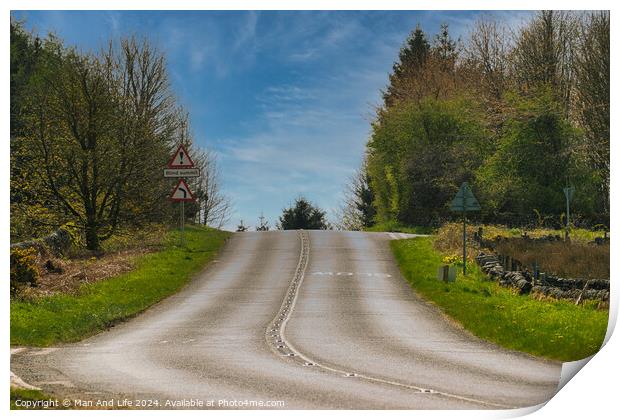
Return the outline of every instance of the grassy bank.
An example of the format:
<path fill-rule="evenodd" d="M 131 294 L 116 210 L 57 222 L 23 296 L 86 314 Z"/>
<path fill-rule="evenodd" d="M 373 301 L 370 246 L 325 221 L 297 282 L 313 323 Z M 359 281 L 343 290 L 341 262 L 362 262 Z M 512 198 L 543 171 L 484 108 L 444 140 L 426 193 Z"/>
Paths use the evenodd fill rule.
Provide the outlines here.
<path fill-rule="evenodd" d="M 403 225 L 395 221 L 391 221 L 387 222 L 378 223 L 370 227 L 364 229 L 365 231 L 372 232 L 398 232 L 414 234 L 433 234 L 433 228 L 425 226 L 411 226 Z"/>
<path fill-rule="evenodd" d="M 216 255 L 230 234 L 212 229 L 191 226 L 186 228 L 186 247 L 178 247 L 179 231 L 169 232 L 165 237 L 163 250 L 140 257 L 133 271 L 95 283 L 82 285 L 75 295 L 62 293 L 32 301 L 12 300 L 10 306 L 11 345 L 47 346 L 60 342 L 74 342 L 96 333 L 143 310 L 164 298 L 176 292 L 184 285 Z"/>
<path fill-rule="evenodd" d="M 478 268 L 472 265 L 465 278 L 460 273 L 455 283 L 446 283 L 436 280 L 436 272 L 443 256 L 432 247 L 433 238 L 425 237 L 390 242 L 404 276 L 416 291 L 474 334 L 510 349 L 522 351 L 535 355 L 562 361 L 578 360 L 593 354 L 601 347 L 606 331 L 609 312 L 596 310 L 593 305 L 577 306 L 570 302 L 560 301 L 537 301 L 528 296 L 521 296 L 508 289 L 488 280 Z"/>
<path fill-rule="evenodd" d="M 564 238 L 564 230 L 551 229 L 545 228 L 511 228 L 501 225 L 483 225 L 476 223 L 469 223 L 468 227 L 472 234 L 481 226 L 483 229 L 483 234 L 485 238 L 492 238 L 499 236 L 514 238 L 520 237 L 526 232 L 530 238 L 536 238 L 551 235 L 558 235 Z M 373 232 L 399 232 L 417 234 L 436 234 L 439 229 L 426 226 L 410 226 L 401 224 L 395 221 L 389 221 L 376 224 L 363 230 Z M 597 237 L 604 237 L 605 231 L 601 230 L 593 230 L 581 228 L 572 228 L 570 234 L 572 241 L 585 242 L 591 242 Z M 461 228 L 461 221 L 444 225 L 456 225 Z"/>
<path fill-rule="evenodd" d="M 10 410 L 30 410 L 35 409 L 39 410 L 52 409 L 61 409 L 62 407 L 59 402 L 58 407 L 54 404 L 50 403 L 51 401 L 55 402 L 56 399 L 37 390 L 29 390 L 10 387 Z M 34 405 L 36 401 L 40 405 Z"/>

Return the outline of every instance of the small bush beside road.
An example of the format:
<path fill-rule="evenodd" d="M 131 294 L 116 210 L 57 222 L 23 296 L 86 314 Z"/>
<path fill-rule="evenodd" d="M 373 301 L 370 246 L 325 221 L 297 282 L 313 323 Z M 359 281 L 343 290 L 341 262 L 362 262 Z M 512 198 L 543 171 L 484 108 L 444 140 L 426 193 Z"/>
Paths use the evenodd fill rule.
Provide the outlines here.
<path fill-rule="evenodd" d="M 578 360 L 596 353 L 602 345 L 608 322 L 608 310 L 597 310 L 594 302 L 578 306 L 568 301 L 541 301 L 524 296 L 490 281 L 474 264 L 468 265 L 468 276 L 459 274 L 455 283 L 447 283 L 436 280 L 436 270 L 442 263 L 442 254 L 433 247 L 433 237 L 421 237 L 406 240 L 392 241 L 391 245 L 403 275 L 415 290 L 424 298 L 435 304 L 446 314 L 477 336 L 508 348 L 555 360 L 566 361 Z"/>
<path fill-rule="evenodd" d="M 11 249 L 10 260 L 11 269 L 10 274 L 10 286 L 11 296 L 16 296 L 24 288 L 30 286 L 35 286 L 40 275 L 36 263 L 36 250 L 32 248 L 27 248 L 23 249 L 19 248 Z"/>
<path fill-rule="evenodd" d="M 216 255 L 231 233 L 213 229 L 189 225 L 186 229 L 186 247 L 179 247 L 179 231 L 172 231 L 167 234 L 163 242 L 163 249 L 140 257 L 132 271 L 99 282 L 82 284 L 75 293 L 57 293 L 51 296 L 39 298 L 29 301 L 12 300 L 10 309 L 11 345 L 46 346 L 61 342 L 74 342 L 96 333 L 140 312 L 164 298 L 176 292 L 183 286 Z"/>

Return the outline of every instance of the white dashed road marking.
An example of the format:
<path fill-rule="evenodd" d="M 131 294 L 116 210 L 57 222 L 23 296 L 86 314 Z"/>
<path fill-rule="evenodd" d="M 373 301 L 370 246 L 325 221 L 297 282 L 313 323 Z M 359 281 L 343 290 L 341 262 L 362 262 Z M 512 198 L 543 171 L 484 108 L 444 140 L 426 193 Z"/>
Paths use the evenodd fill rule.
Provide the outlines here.
<path fill-rule="evenodd" d="M 501 408 L 516 408 L 507 405 L 490 402 L 464 396 L 448 393 L 366 375 L 362 373 L 347 371 L 318 362 L 305 355 L 297 349 L 286 339 L 285 332 L 286 326 L 298 298 L 299 290 L 304 280 L 309 258 L 309 238 L 307 232 L 300 230 L 301 249 L 299 261 L 295 273 L 283 302 L 279 311 L 267 328 L 265 336 L 268 345 L 279 355 L 300 361 L 303 366 L 322 369 L 343 376 L 358 378 L 373 382 L 396 386 L 412 390 L 417 393 L 426 393 L 448 398 Z M 316 272 L 320 273 L 329 273 L 333 276 L 333 272 Z"/>
<path fill-rule="evenodd" d="M 324 271 L 326 272 L 320 271 L 310 273 L 310 275 L 315 276 L 358 276 L 375 277 L 388 278 L 393 276 L 387 273 L 382 273 L 360 272 L 342 272 Z"/>

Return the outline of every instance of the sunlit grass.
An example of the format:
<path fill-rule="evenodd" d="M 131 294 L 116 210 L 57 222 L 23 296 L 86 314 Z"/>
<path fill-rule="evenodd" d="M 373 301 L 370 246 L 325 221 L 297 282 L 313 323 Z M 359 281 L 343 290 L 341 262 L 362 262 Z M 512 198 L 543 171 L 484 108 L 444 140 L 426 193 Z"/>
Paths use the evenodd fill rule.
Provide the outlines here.
<path fill-rule="evenodd" d="M 375 232 L 398 232 L 416 234 L 429 234 L 433 233 L 433 228 L 429 227 L 421 226 L 406 226 L 394 221 L 378 223 L 369 228 L 365 228 L 364 231 Z"/>
<path fill-rule="evenodd" d="M 601 346 L 607 329 L 608 311 L 598 310 L 591 305 L 577 306 L 567 301 L 538 301 L 526 295 L 520 295 L 491 281 L 473 264 L 468 267 L 468 274 L 465 278 L 460 272 L 455 283 L 447 283 L 436 280 L 437 267 L 441 264 L 442 255 L 432 247 L 433 237 L 424 237 L 390 242 L 404 276 L 416 291 L 443 310 L 448 315 L 474 334 L 508 348 L 556 360 L 567 361 L 582 359 L 596 353 Z"/>
<path fill-rule="evenodd" d="M 35 409 L 58 409 L 63 407 L 59 403 L 59 407 L 49 405 L 49 408 L 47 408 L 44 406 L 38 406 L 33 408 L 25 407 L 24 402 L 46 401 L 55 400 L 51 396 L 47 395 L 42 392 L 38 390 L 30 390 L 22 389 L 11 387 L 10 392 L 10 409 L 12 410 Z"/>
<path fill-rule="evenodd" d="M 207 228 L 190 226 L 186 228 L 186 247 L 179 247 L 179 231 L 168 232 L 164 241 L 164 249 L 141 257 L 132 271 L 106 280 L 81 286 L 77 294 L 57 294 L 50 297 L 41 298 L 31 302 L 12 300 L 10 306 L 11 345 L 47 346 L 60 342 L 74 342 L 100 331 L 143 310 L 164 298 L 176 292 L 183 286 L 216 255 L 228 237 L 230 233 Z"/>

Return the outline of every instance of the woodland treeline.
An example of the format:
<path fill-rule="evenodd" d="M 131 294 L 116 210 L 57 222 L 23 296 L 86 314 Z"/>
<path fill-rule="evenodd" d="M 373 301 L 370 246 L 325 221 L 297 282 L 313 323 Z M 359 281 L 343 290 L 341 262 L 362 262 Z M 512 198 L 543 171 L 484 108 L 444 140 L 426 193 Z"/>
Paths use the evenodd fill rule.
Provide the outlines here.
<path fill-rule="evenodd" d="M 610 116 L 609 112 L 610 54 L 608 12 L 541 11 L 519 27 L 508 27 L 490 17 L 483 17 L 475 23 L 466 39 L 453 39 L 447 25 L 442 25 L 437 35 L 430 37 L 419 24 L 406 40 L 394 65 L 375 117 L 363 164 L 348 186 L 342 221 L 343 228 L 357 229 L 388 222 L 410 225 L 435 226 L 453 217 L 448 206 L 463 181 L 469 182 L 483 207 L 477 217 L 483 222 L 515 225 L 537 225 L 557 226 L 563 223 L 566 206 L 563 188 L 569 185 L 576 187 L 571 209 L 571 221 L 580 226 L 609 225 Z"/>
<path fill-rule="evenodd" d="M 145 40 L 130 38 L 112 42 L 97 52 L 84 52 L 68 46 L 52 34 L 42 38 L 26 31 L 21 22 L 11 22 L 10 68 L 11 222 L 11 242 L 47 234 L 61 226 L 71 229 L 88 249 L 98 250 L 103 242 L 121 229 L 170 222 L 179 217 L 178 208 L 167 199 L 177 179 L 163 179 L 163 170 L 174 149 L 182 142 L 188 147 L 195 163 L 201 168 L 202 176 L 191 180 L 190 186 L 199 200 L 185 206 L 187 218 L 220 228 L 229 218 L 231 205 L 220 189 L 216 158 L 212 152 L 195 146 L 191 133 L 189 117 L 172 92 L 164 55 Z"/>

